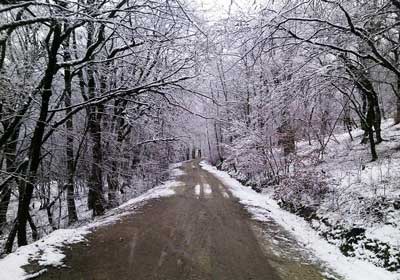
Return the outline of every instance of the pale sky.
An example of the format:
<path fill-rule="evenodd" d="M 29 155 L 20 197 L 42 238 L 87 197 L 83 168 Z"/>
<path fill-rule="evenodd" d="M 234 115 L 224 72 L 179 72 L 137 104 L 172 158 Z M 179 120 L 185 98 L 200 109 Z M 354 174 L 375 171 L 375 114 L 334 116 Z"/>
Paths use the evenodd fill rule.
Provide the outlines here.
<path fill-rule="evenodd" d="M 197 0 L 203 9 L 207 16 L 211 19 L 219 19 L 225 17 L 230 13 L 228 12 L 233 12 L 244 9 L 248 7 L 253 3 L 255 2 L 247 0 Z"/>

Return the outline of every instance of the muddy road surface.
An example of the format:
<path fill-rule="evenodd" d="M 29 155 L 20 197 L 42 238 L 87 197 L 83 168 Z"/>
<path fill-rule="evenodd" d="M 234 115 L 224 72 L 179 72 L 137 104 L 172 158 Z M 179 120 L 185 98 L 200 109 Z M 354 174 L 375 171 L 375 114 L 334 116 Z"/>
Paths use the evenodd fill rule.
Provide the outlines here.
<path fill-rule="evenodd" d="M 282 248 L 293 246 L 288 235 L 282 232 L 274 222 L 262 224 L 252 220 L 249 214 L 232 196 L 227 188 L 211 174 L 201 169 L 197 160 L 184 164 L 180 169 L 186 173 L 176 178 L 183 183 L 176 190 L 176 196 L 152 200 L 131 215 L 125 217 L 115 224 L 100 228 L 88 236 L 88 242 L 74 245 L 64 250 L 67 256 L 65 262 L 66 266 L 61 268 L 51 268 L 35 279 L 73 279 L 98 280 L 102 279 L 119 280 L 129 279 L 136 280 L 204 280 L 289 280 L 293 279 L 310 280 L 325 279 L 317 266 L 308 262 L 294 250 Z M 284 242 L 276 242 L 278 235 Z"/>

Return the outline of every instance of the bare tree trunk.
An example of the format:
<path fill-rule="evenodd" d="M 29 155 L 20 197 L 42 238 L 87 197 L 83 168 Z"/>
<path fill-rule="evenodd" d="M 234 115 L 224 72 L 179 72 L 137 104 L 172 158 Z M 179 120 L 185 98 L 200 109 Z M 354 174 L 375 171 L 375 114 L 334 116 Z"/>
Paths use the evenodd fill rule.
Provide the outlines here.
<path fill-rule="evenodd" d="M 394 120 L 394 124 L 399 124 L 400 122 L 400 99 L 398 96 L 396 99 L 396 114 Z"/>
<path fill-rule="evenodd" d="M 91 138 L 93 142 L 92 145 L 92 162 L 88 185 L 89 190 L 88 199 L 88 207 L 93 210 L 93 216 L 98 216 L 104 214 L 104 207 L 105 203 L 103 193 L 103 152 L 102 147 L 101 126 L 101 122 L 103 111 L 102 105 L 91 107 L 90 112 L 88 125 Z"/>
<path fill-rule="evenodd" d="M 14 242 L 18 229 L 18 223 L 17 219 L 16 219 L 13 224 L 12 228 L 7 238 L 4 248 L 4 252 L 7 254 L 12 252 Z"/>
<path fill-rule="evenodd" d="M 357 68 L 347 57 L 343 56 L 342 57 L 346 66 L 346 70 L 352 77 L 356 86 L 362 94 L 363 102 L 363 112 L 365 109 L 365 105 L 367 108 L 366 121 L 362 121 L 362 125 L 365 132 L 364 139 L 367 135 L 370 143 L 370 147 L 372 159 L 374 161 L 378 159 L 376 148 L 376 144 L 374 138 L 374 127 L 377 139 L 377 143 L 383 142 L 381 135 L 381 117 L 379 105 L 378 95 L 375 90 L 372 83 L 369 78 L 362 69 Z"/>
<path fill-rule="evenodd" d="M 64 101 L 66 109 L 66 116 L 70 115 L 66 123 L 67 134 L 66 139 L 66 147 L 67 169 L 67 198 L 68 220 L 69 226 L 78 220 L 77 212 L 74 199 L 75 173 L 74 153 L 73 122 L 73 116 L 70 114 L 72 110 L 71 108 L 72 86 L 72 80 L 71 71 L 69 66 L 64 68 L 64 81 L 65 85 L 64 94 Z M 63 45 L 64 49 L 64 61 L 68 61 L 71 60 L 70 46 L 69 37 L 65 41 Z"/>
<path fill-rule="evenodd" d="M 373 101 L 374 116 L 374 120 L 373 125 L 375 130 L 376 140 L 376 144 L 382 143 L 383 139 L 381 135 L 381 126 L 382 116 L 378 98 L 378 96 L 374 96 Z"/>
<path fill-rule="evenodd" d="M 196 150 L 198 150 L 194 147 L 192 147 L 191 157 L 192 159 L 196 159 Z"/>
<path fill-rule="evenodd" d="M 185 158 L 186 160 L 190 160 L 190 147 L 187 147 L 185 151 L 186 151 Z"/>
<path fill-rule="evenodd" d="M 115 154 L 111 161 L 111 172 L 108 172 L 107 177 L 108 187 L 108 207 L 111 208 L 116 207 L 118 204 L 117 197 L 116 193 L 119 188 L 118 177 L 118 165 L 117 158 L 120 157 L 120 148 L 123 142 L 124 138 L 124 119 L 121 114 L 126 106 L 122 106 L 119 109 L 119 101 L 116 101 L 115 104 L 114 119 L 117 123 L 116 132 L 117 130 L 117 141 Z M 123 104 L 126 105 L 126 103 Z"/>
<path fill-rule="evenodd" d="M 107 180 L 109 187 L 109 191 L 108 195 L 109 201 L 108 200 L 109 207 L 116 207 L 118 204 L 116 194 L 119 188 L 118 176 L 118 172 L 119 168 L 117 159 L 121 156 L 121 148 L 124 141 L 131 131 L 131 127 L 125 124 L 125 120 L 122 116 L 122 113 L 126 107 L 126 103 L 125 101 L 119 109 L 115 112 L 117 124 L 116 131 L 117 131 L 116 152 L 114 156 L 111 161 L 111 173 L 107 173 Z"/>
<path fill-rule="evenodd" d="M 0 186 L 0 235 L 3 228 L 7 221 L 6 216 L 7 218 L 7 213 L 12 191 L 12 187 L 16 185 L 16 181 L 14 173 L 18 171 L 16 167 L 16 156 L 17 142 L 19 131 L 19 126 L 18 126 L 12 137 L 10 142 L 6 144 L 4 151 L 6 159 L 6 170 L 9 176 L 13 176 L 11 179 L 6 181 L 4 185 Z"/>
<path fill-rule="evenodd" d="M 289 115 L 286 108 L 285 107 L 282 113 L 282 119 L 283 117 L 282 125 L 278 128 L 278 132 L 281 134 L 279 142 L 282 145 L 284 153 L 284 157 L 286 157 L 294 153 L 296 148 L 295 141 L 295 133 L 293 128 L 290 122 Z"/>
<path fill-rule="evenodd" d="M 211 163 L 215 164 L 214 159 L 213 161 L 212 147 L 209 134 L 209 129 L 208 120 L 206 120 L 206 131 L 207 141 L 209 153 Z"/>
<path fill-rule="evenodd" d="M 102 138 L 101 134 L 102 132 L 101 125 L 104 108 L 102 104 L 99 104 L 89 107 L 88 124 L 88 130 L 92 140 L 92 162 L 88 185 L 89 190 L 88 199 L 88 208 L 93 210 L 93 216 L 98 216 L 104 214 L 105 208 L 105 203 L 103 193 L 103 161 Z M 94 67 L 93 65 L 87 65 L 88 93 L 88 98 L 93 99 L 96 95 L 96 83 Z M 94 24 L 89 21 L 87 29 L 87 48 L 89 49 L 93 42 Z"/>
<path fill-rule="evenodd" d="M 394 120 L 394 124 L 399 124 L 400 122 L 400 78 L 398 75 L 397 80 L 397 86 L 396 91 L 397 89 L 396 96 L 396 111 Z M 396 56 L 397 60 L 398 62 L 399 60 L 399 55 Z"/>
<path fill-rule="evenodd" d="M 351 116 L 351 109 L 349 105 L 348 104 L 349 102 L 348 97 L 344 97 L 344 112 L 343 123 L 350 137 L 351 141 L 355 140 L 354 139 L 352 133 L 353 124 Z"/>
<path fill-rule="evenodd" d="M 396 90 L 395 94 L 396 98 L 396 111 L 394 119 L 394 124 L 399 124 L 400 122 L 400 77 L 398 74 L 396 77 L 397 81 L 396 82 L 396 86 L 395 90 Z M 400 53 L 398 48 L 397 47 L 394 51 L 394 61 L 398 68 L 399 66 L 400 68 Z M 400 12 L 398 12 L 397 15 L 397 19 L 400 19 Z M 400 31 L 400 28 L 398 28 L 398 31 Z M 400 37 L 399 40 L 400 42 Z"/>
<path fill-rule="evenodd" d="M 3 190 L 0 195 L 0 235 L 2 234 L 2 230 L 5 225 L 6 225 L 7 221 L 7 213 L 10 200 L 11 196 L 11 188 L 8 186 L 6 186 Z"/>
<path fill-rule="evenodd" d="M 118 180 L 117 166 L 117 162 L 113 159 L 111 166 L 111 174 L 107 174 L 107 181 L 109 189 L 108 196 L 108 207 L 111 208 L 115 207 L 118 205 L 117 196 L 116 194 L 119 187 Z"/>
<path fill-rule="evenodd" d="M 222 131 L 220 123 L 218 128 L 217 120 L 216 122 L 215 119 L 213 123 L 215 138 L 216 142 L 216 146 L 218 157 L 218 161 L 222 163 L 224 161 L 223 154 L 221 150 L 222 138 Z M 217 119 L 219 119 L 220 115 L 219 109 L 219 105 L 217 103 L 216 107 Z M 214 100 L 214 96 L 212 87 L 210 85 L 210 90 L 212 95 L 212 99 Z M 217 92 L 217 99 L 219 98 L 219 94 Z M 219 137 L 220 134 L 221 140 Z"/>
<path fill-rule="evenodd" d="M 364 115 L 362 117 L 366 119 L 367 117 L 367 109 L 368 105 L 367 98 L 366 94 L 361 90 L 359 91 L 361 91 L 362 107 L 362 112 L 360 112 Z M 361 127 L 364 132 L 361 144 L 367 144 L 369 140 L 369 134 L 366 121 L 362 120 L 361 121 Z M 360 89 L 359 86 L 358 88 Z"/>
<path fill-rule="evenodd" d="M 368 109 L 366 121 L 368 123 L 366 124 L 369 140 L 370 144 L 370 148 L 372 159 L 372 161 L 376 161 L 378 158 L 375 145 L 373 128 L 375 120 L 375 110 L 373 106 L 369 105 L 369 109 Z"/>
<path fill-rule="evenodd" d="M 18 221 L 17 225 L 18 229 L 18 245 L 21 246 L 27 245 L 26 226 L 29 216 L 29 206 L 31 201 L 36 180 L 36 176 L 41 159 L 41 150 L 43 137 L 45 130 L 49 108 L 49 104 L 52 93 L 52 84 L 54 76 L 57 71 L 57 53 L 62 41 L 61 34 L 61 25 L 57 23 L 52 26 L 53 40 L 48 53 L 48 62 L 45 74 L 41 82 L 41 86 L 37 89 L 41 91 L 41 100 L 40 113 L 33 134 L 29 150 L 29 162 L 30 164 L 28 172 L 27 182 L 21 190 L 20 194 L 21 198 L 18 207 L 17 217 Z"/>

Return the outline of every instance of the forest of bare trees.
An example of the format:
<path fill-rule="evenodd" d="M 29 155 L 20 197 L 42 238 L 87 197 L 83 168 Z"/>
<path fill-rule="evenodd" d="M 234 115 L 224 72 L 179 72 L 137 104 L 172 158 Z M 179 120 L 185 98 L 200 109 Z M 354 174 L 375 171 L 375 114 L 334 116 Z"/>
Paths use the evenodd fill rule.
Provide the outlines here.
<path fill-rule="evenodd" d="M 318 140 L 322 157 L 325 145 L 334 132 L 343 130 L 351 134 L 353 129 L 362 128 L 365 133 L 362 142 L 369 145 L 370 159 L 375 162 L 379 157 L 376 147 L 384 140 L 381 134 L 381 121 L 393 116 L 395 125 L 400 122 L 399 75 L 399 1 L 267 1 L 253 8 L 252 14 L 243 12 L 219 22 L 213 29 L 218 52 L 214 53 L 215 61 L 209 65 L 212 77 L 208 87 L 216 105 L 213 111 L 216 121 L 213 157 L 216 161 L 233 160 L 236 165 L 246 161 L 246 155 L 255 158 L 261 168 L 273 174 L 281 168 L 276 164 L 282 157 L 273 153 L 275 147 L 282 147 L 284 157 L 295 153 L 295 142 Z M 249 168 L 254 170 L 254 164 Z"/>
<path fill-rule="evenodd" d="M 1 139 L 0 230 L 9 233 L 5 247 L 6 253 L 12 250 L 15 236 L 19 247 L 28 243 L 27 228 L 34 240 L 47 231 L 38 227 L 31 214 L 34 207 L 46 210 L 50 226 L 54 229 L 60 226 L 54 219 L 57 205 L 66 202 L 67 212 L 58 217 L 62 224 L 72 224 L 80 218 L 75 202 L 77 193 L 87 196 L 87 207 L 92 210 L 93 216 L 102 215 L 106 209 L 118 205 L 123 186 L 129 186 L 136 180 L 149 180 L 150 184 L 156 184 L 169 162 L 183 158 L 185 145 L 171 131 L 172 121 L 178 115 L 173 109 L 176 96 L 185 93 L 183 82 L 195 75 L 196 52 L 202 51 L 195 44 L 201 37 L 185 11 L 184 5 L 174 1 L 61 1 L 13 1 L 0 5 L 0 42 L 1 54 L 0 99 Z M 7 209 L 18 206 L 13 220 L 7 220 Z M 77 187 L 83 185 L 83 190 Z"/>

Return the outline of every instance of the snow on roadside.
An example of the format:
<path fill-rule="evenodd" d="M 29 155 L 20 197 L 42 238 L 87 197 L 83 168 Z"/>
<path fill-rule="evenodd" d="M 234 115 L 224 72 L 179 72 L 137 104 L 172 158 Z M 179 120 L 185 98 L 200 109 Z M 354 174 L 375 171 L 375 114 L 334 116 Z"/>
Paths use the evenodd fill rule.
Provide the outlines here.
<path fill-rule="evenodd" d="M 221 192 L 224 198 L 229 198 L 230 197 L 226 191 L 225 190 L 223 186 L 221 185 L 219 185 L 220 192 Z"/>
<path fill-rule="evenodd" d="M 57 230 L 44 238 L 29 245 L 21 247 L 13 253 L 9 254 L 5 258 L 0 260 L 1 279 L 10 280 L 27 279 L 29 276 L 22 267 L 29 264 L 31 260 L 37 260 L 40 265 L 53 265 L 58 266 L 65 257 L 60 248 L 64 244 L 74 244 L 85 240 L 84 236 L 90 232 L 88 227 L 77 229 L 63 229 Z"/>
<path fill-rule="evenodd" d="M 104 216 L 85 226 L 72 229 L 60 229 L 55 231 L 41 239 L 29 245 L 18 248 L 15 252 L 8 255 L 4 258 L 0 260 L 0 280 L 11 280 L 28 279 L 38 274 L 28 274 L 22 267 L 36 261 L 42 266 L 62 266 L 65 256 L 61 250 L 65 246 L 85 241 L 85 236 L 93 231 L 98 227 L 112 224 L 116 222 L 124 216 L 132 214 L 132 209 L 136 206 L 140 205 L 152 199 L 171 196 L 175 194 L 174 188 L 179 187 L 182 183 L 178 181 L 172 180 L 166 182 L 162 185 L 151 189 L 138 197 L 132 199 L 116 208 L 111 210 Z M 40 273 L 45 272 L 40 270 Z"/>
<path fill-rule="evenodd" d="M 198 198 L 200 196 L 201 188 L 199 184 L 198 183 L 195 187 L 195 193 Z"/>
<path fill-rule="evenodd" d="M 212 190 L 210 185 L 206 183 L 204 185 L 204 194 L 208 196 L 210 196 L 212 194 Z"/>
<path fill-rule="evenodd" d="M 228 173 L 221 171 L 203 161 L 200 165 L 205 170 L 213 174 L 227 186 L 233 195 L 239 199 L 241 204 L 245 205 L 252 214 L 255 219 L 264 220 L 266 211 L 270 214 L 272 218 L 284 228 L 293 234 L 297 240 L 313 251 L 314 255 L 324 262 L 336 272 L 349 280 L 400 280 L 400 274 L 390 272 L 382 268 L 377 267 L 368 262 L 357 259 L 344 256 L 339 249 L 322 238 L 309 225 L 304 219 L 281 209 L 275 201 L 264 194 L 259 194 L 255 192 L 250 188 L 244 186 L 236 180 L 231 177 Z"/>
<path fill-rule="evenodd" d="M 176 163 L 170 164 L 170 169 L 175 169 L 179 168 L 183 166 L 183 162 L 178 162 Z"/>
<path fill-rule="evenodd" d="M 170 170 L 170 172 L 169 172 L 171 177 L 175 178 L 186 174 L 183 170 L 177 168 L 175 169 Z"/>

